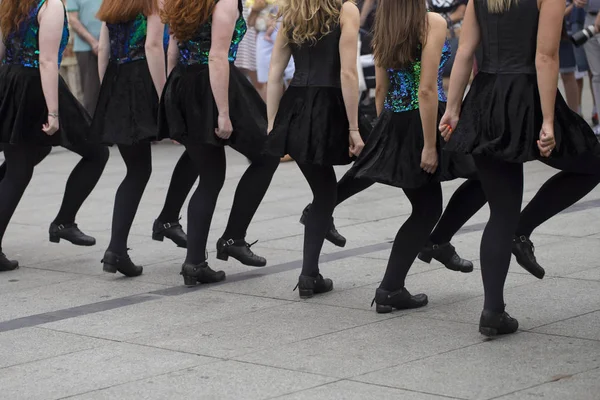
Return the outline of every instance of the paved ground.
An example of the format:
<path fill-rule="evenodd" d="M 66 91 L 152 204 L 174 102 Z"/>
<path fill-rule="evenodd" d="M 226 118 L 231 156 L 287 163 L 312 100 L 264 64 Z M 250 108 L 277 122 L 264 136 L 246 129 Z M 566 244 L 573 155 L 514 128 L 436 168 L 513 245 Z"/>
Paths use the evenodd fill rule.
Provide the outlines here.
<path fill-rule="evenodd" d="M 521 399 L 592 400 L 600 397 L 600 189 L 593 192 L 578 205 L 541 227 L 534 237 L 540 261 L 549 274 L 540 282 L 513 263 L 507 285 L 508 310 L 521 321 L 522 331 L 510 337 L 488 341 L 476 332 L 482 302 L 482 287 L 478 269 L 472 274 L 453 273 L 438 265 L 415 264 L 407 283 L 410 290 L 427 292 L 431 305 L 418 311 L 378 315 L 369 305 L 384 270 L 391 240 L 410 209 L 401 191 L 379 185 L 349 201 L 336 212 L 337 224 L 350 241 L 344 250 L 325 245 L 321 270 L 335 281 L 335 292 L 302 302 L 294 291 L 301 257 L 302 228 L 298 221 L 300 211 L 310 199 L 309 190 L 294 163 L 282 164 L 249 232 L 249 240 L 260 239 L 255 251 L 269 259 L 269 267 L 257 270 L 231 262 L 210 261 L 229 274 L 226 283 L 191 290 L 182 286 L 179 270 L 185 252 L 174 245 L 150 241 L 151 224 L 161 208 L 171 171 L 182 149 L 178 145 L 164 144 L 154 147 L 154 173 L 135 222 L 130 244 L 132 258 L 146 267 L 143 277 L 128 279 L 102 273 L 100 260 L 108 242 L 113 196 L 123 174 L 123 163 L 114 149 L 105 175 L 80 214 L 79 225 L 98 238 L 98 246 L 89 249 L 47 242 L 46 228 L 59 206 L 66 177 L 78 158 L 66 152 L 54 152 L 40 167 L 8 231 L 3 250 L 23 263 L 21 270 L 0 274 L 0 399 L 272 399 L 401 399 L 420 400 L 463 399 Z M 211 249 L 224 228 L 236 183 L 246 167 L 246 159 L 230 152 L 230 166 L 210 238 Z M 478 246 L 487 211 L 480 212 L 456 238 L 455 243 L 461 254 L 478 264 Z M 539 163 L 527 165 L 526 201 L 553 171 Z M 445 185 L 446 200 L 460 182 Z"/>

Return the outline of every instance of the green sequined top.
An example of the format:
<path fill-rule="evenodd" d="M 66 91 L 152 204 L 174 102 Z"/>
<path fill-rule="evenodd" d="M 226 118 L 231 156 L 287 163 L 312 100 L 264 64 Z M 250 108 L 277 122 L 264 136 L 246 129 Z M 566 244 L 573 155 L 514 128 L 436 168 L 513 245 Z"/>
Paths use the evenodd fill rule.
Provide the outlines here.
<path fill-rule="evenodd" d="M 409 66 L 401 69 L 388 69 L 388 75 L 390 82 L 390 87 L 385 99 L 384 108 L 389 111 L 397 113 L 406 111 L 415 110 L 419 108 L 418 94 L 419 90 L 421 69 L 420 53 L 416 61 Z M 443 87 L 442 75 L 445 65 L 450 57 L 451 53 L 451 49 L 447 40 L 443 48 L 442 55 L 438 71 L 438 100 L 441 102 L 446 102 L 446 96 Z"/>
<path fill-rule="evenodd" d="M 110 61 L 115 63 L 122 64 L 146 59 L 145 46 L 147 31 L 147 16 L 140 14 L 133 20 L 115 24 L 106 24 L 109 31 L 110 45 Z"/>
<path fill-rule="evenodd" d="M 179 42 L 179 63 L 185 65 L 204 64 L 208 64 L 211 43 L 212 17 L 208 21 L 199 26 L 197 33 L 192 39 Z M 241 14 L 237 19 L 230 46 L 228 59 L 231 64 L 236 60 L 238 47 L 247 30 L 247 26 L 242 14 L 243 6 L 241 0 L 238 0 L 238 8 Z"/>
<path fill-rule="evenodd" d="M 19 65 L 32 68 L 39 68 L 39 57 L 40 53 L 39 46 L 39 34 L 40 28 L 38 20 L 38 15 L 46 0 L 40 0 L 37 5 L 33 8 L 17 30 L 9 34 L 3 39 L 6 50 L 4 59 L 2 60 L 2 64 Z M 62 61 L 64 51 L 68 43 L 69 37 L 69 31 L 66 10 L 65 11 L 63 29 L 58 56 L 58 64 L 60 65 Z"/>

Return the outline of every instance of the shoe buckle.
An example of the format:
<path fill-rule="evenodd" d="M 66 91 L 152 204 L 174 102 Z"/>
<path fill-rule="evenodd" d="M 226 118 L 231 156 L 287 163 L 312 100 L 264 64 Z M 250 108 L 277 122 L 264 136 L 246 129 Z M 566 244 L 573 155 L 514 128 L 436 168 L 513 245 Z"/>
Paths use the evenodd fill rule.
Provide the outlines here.
<path fill-rule="evenodd" d="M 172 225 L 171 223 L 166 223 L 164 224 L 163 225 L 164 229 L 169 229 L 173 226 Z"/>
<path fill-rule="evenodd" d="M 62 224 L 61 224 L 57 226 L 57 227 L 58 230 L 62 230 L 66 227 Z"/>
<path fill-rule="evenodd" d="M 228 246 L 233 246 L 235 243 L 236 242 L 232 239 L 229 239 L 224 243 Z"/>
<path fill-rule="evenodd" d="M 437 244 L 433 244 L 432 247 L 433 250 L 437 250 L 439 249 L 439 245 Z"/>
<path fill-rule="evenodd" d="M 519 240 L 523 243 L 525 243 L 527 241 L 527 237 L 523 235 L 519 237 Z"/>

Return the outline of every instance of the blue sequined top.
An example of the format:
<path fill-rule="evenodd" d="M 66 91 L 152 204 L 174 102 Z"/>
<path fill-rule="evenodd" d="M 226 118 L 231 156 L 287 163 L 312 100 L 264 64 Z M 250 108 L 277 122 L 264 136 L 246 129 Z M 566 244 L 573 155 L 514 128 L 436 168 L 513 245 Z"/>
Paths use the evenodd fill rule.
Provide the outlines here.
<path fill-rule="evenodd" d="M 390 82 L 390 87 L 385 99 L 384 108 L 395 113 L 413 110 L 417 110 L 419 107 L 418 94 L 420 81 L 421 67 L 420 53 L 416 60 L 410 66 L 400 69 L 388 69 L 388 75 Z M 438 98 L 440 102 L 446 102 L 446 96 L 443 87 L 442 74 L 446 63 L 450 57 L 451 53 L 451 49 L 448 41 L 446 41 L 443 48 L 441 60 L 438 72 Z"/>
<path fill-rule="evenodd" d="M 10 33 L 4 39 L 4 44 L 6 48 L 5 57 L 2 61 L 3 64 L 20 65 L 32 68 L 39 68 L 39 57 L 40 53 L 39 46 L 39 34 L 40 28 L 38 20 L 38 15 L 41 8 L 47 0 L 40 0 L 38 4 L 31 10 L 29 14 L 16 31 Z M 59 48 L 58 59 L 59 67 L 62 61 L 64 51 L 68 43 L 69 37 L 69 31 L 66 10 L 65 12 L 63 32 Z"/>
<path fill-rule="evenodd" d="M 115 24 L 106 24 L 109 31 L 110 45 L 110 61 L 119 64 L 123 64 L 135 61 L 143 60 L 146 58 L 145 47 L 147 31 L 147 17 L 140 13 L 134 20 Z"/>
<path fill-rule="evenodd" d="M 179 53 L 180 51 L 179 63 L 185 65 L 204 64 L 208 64 L 211 43 L 212 17 L 209 20 L 201 25 L 198 30 L 196 35 L 192 39 L 179 42 Z M 231 64 L 236 60 L 238 47 L 247 30 L 247 26 L 242 14 L 242 5 L 240 0 L 239 3 L 240 15 L 237 20 L 230 45 L 228 59 Z"/>

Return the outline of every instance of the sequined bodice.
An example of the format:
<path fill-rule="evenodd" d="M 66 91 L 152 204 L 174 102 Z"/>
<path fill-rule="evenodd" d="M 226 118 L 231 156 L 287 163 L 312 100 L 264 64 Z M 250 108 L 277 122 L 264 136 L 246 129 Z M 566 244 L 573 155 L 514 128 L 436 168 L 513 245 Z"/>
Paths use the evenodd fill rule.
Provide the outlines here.
<path fill-rule="evenodd" d="M 39 34 L 40 28 L 38 20 L 39 11 L 47 0 L 41 0 L 30 12 L 29 14 L 19 27 L 19 29 L 9 34 L 4 38 L 4 42 L 6 49 L 5 57 L 2 63 L 5 64 L 20 65 L 32 68 L 39 68 Z M 65 13 L 62 36 L 59 49 L 58 60 L 59 66 L 62 61 L 64 51 L 68 43 L 69 37 L 69 31 L 66 10 Z"/>
<path fill-rule="evenodd" d="M 388 75 L 390 82 L 390 86 L 384 104 L 385 109 L 394 112 L 401 112 L 419 109 L 419 102 L 418 97 L 421 69 L 421 60 L 419 55 L 416 60 L 410 66 L 400 69 L 388 69 Z M 442 55 L 438 71 L 438 100 L 442 102 L 446 102 L 446 96 L 443 87 L 442 75 L 445 65 L 451 54 L 451 49 L 447 40 L 443 48 Z"/>
<path fill-rule="evenodd" d="M 520 0 L 507 11 L 500 13 L 489 13 L 487 1 L 481 0 L 475 0 L 474 5 L 476 14 L 480 29 L 480 40 L 482 51 L 482 61 L 479 68 L 481 72 L 497 74 L 514 73 L 536 74 L 535 61 L 539 13 L 537 0 Z"/>
<path fill-rule="evenodd" d="M 212 17 L 200 26 L 194 38 L 184 41 L 179 41 L 179 51 L 180 53 L 179 62 L 185 65 L 204 64 L 208 64 L 211 45 Z M 241 0 L 238 0 L 238 7 L 240 14 L 236 22 L 229 50 L 228 59 L 231 64 L 236 60 L 238 47 L 247 30 L 247 26 L 242 14 L 243 8 Z"/>
<path fill-rule="evenodd" d="M 106 24 L 109 31 L 110 45 L 110 61 L 115 63 L 122 64 L 145 59 L 146 57 L 145 50 L 145 46 L 147 31 L 147 17 L 141 14 L 133 20 L 122 23 L 114 24 Z"/>
<path fill-rule="evenodd" d="M 341 33 L 341 28 L 338 24 L 333 30 L 321 38 L 315 43 L 308 43 L 300 45 L 290 45 L 295 65 L 295 71 L 290 86 L 302 86 L 341 87 L 340 73 L 341 69 L 341 63 L 339 51 L 339 44 Z"/>

